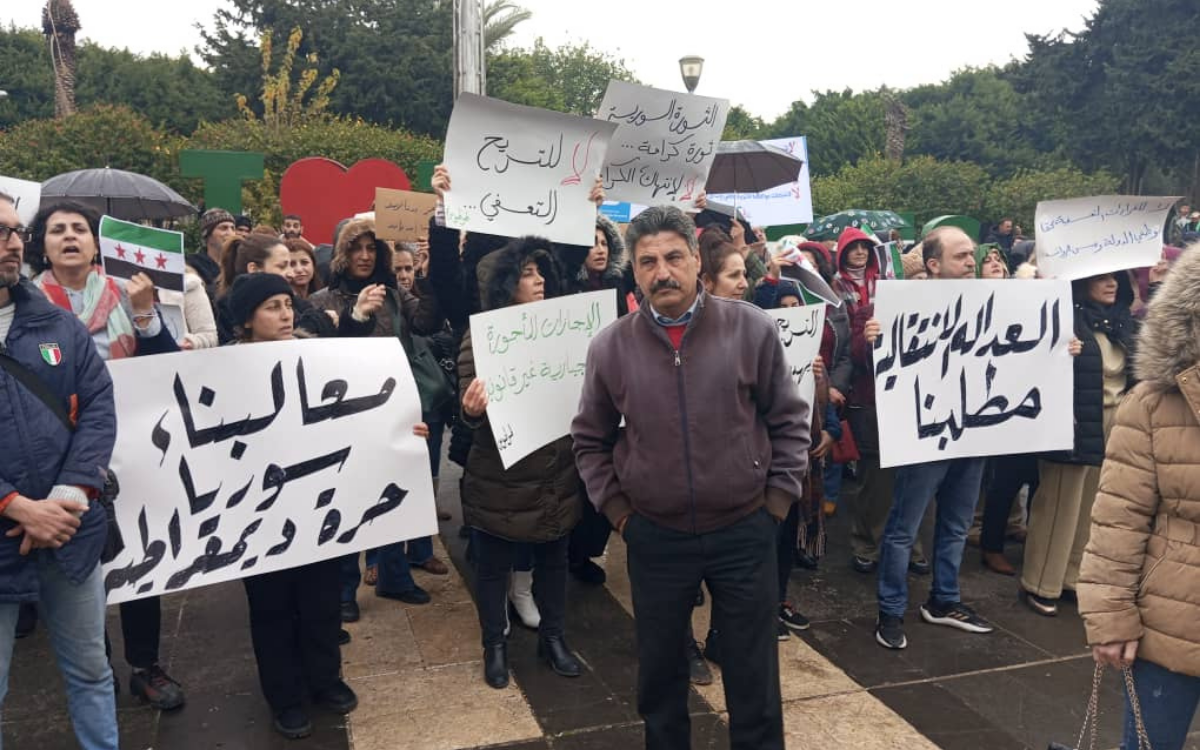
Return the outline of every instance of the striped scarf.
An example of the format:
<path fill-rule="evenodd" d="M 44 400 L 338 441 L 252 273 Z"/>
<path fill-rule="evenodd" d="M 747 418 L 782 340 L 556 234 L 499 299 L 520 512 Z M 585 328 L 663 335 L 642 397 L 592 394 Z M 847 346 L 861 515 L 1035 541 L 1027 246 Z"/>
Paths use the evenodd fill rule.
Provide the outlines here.
<path fill-rule="evenodd" d="M 136 339 L 132 322 L 121 303 L 121 290 L 112 279 L 101 274 L 97 268 L 89 273 L 83 292 L 84 308 L 76 315 L 92 335 L 104 327 L 109 339 L 109 360 L 133 356 L 136 351 Z M 68 311 L 73 311 L 68 294 L 55 278 L 51 269 L 34 278 L 33 282 L 52 303 Z"/>

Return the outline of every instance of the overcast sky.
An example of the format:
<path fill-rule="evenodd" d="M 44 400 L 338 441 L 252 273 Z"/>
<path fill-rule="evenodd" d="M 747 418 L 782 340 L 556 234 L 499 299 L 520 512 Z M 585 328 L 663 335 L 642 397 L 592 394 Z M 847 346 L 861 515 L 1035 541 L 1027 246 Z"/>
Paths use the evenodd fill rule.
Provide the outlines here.
<path fill-rule="evenodd" d="M 1025 34 L 1080 30 L 1097 5 L 1097 0 L 1010 0 L 986 3 L 957 0 L 851 0 L 811 2 L 804 0 L 762 0 L 667 2 L 660 0 L 605 0 L 597 3 L 574 0 L 516 0 L 534 13 L 532 19 L 519 27 L 514 43 L 525 47 L 540 35 L 550 46 L 582 40 L 625 59 L 629 67 L 645 84 L 683 91 L 677 59 L 695 54 L 707 60 L 697 93 L 727 98 L 769 121 L 786 111 L 795 99 L 811 100 L 811 90 L 872 89 L 885 84 L 896 89 L 939 82 L 961 67 L 1005 63 L 1026 53 Z M 139 53 L 191 51 L 198 40 L 195 22 L 208 24 L 224 0 L 73 0 L 83 26 L 81 36 L 107 46 L 127 47 Z M 0 22 L 39 27 L 43 0 L 4 0 Z"/>

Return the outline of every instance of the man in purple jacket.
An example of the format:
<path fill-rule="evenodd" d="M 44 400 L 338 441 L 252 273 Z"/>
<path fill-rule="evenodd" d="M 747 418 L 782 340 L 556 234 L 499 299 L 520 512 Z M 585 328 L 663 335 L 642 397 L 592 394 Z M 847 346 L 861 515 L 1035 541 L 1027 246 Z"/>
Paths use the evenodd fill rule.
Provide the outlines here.
<path fill-rule="evenodd" d="M 693 222 L 677 208 L 654 207 L 637 217 L 627 231 L 626 246 L 632 250 L 635 278 L 646 300 L 638 312 L 624 317 L 596 337 L 589 350 L 580 410 L 572 425 L 576 460 L 591 500 L 626 540 L 639 650 L 638 709 L 645 722 L 648 750 L 690 749 L 686 644 L 696 589 L 703 580 L 712 594 L 714 627 L 722 634 L 722 663 L 733 750 L 780 750 L 784 747 L 776 626 L 777 605 L 776 526 L 800 496 L 810 443 L 809 410 L 794 385 L 773 320 L 752 304 L 709 297 L 698 286 L 700 262 Z"/>

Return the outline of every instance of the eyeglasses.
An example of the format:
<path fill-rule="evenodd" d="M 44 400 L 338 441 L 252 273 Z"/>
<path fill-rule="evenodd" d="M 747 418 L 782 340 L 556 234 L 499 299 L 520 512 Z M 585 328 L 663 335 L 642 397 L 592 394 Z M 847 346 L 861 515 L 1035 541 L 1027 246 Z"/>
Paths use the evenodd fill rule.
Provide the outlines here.
<path fill-rule="evenodd" d="M 29 243 L 32 239 L 32 230 L 24 226 L 10 227 L 4 225 L 0 225 L 0 243 L 7 243 L 12 235 L 16 235 L 23 243 Z"/>

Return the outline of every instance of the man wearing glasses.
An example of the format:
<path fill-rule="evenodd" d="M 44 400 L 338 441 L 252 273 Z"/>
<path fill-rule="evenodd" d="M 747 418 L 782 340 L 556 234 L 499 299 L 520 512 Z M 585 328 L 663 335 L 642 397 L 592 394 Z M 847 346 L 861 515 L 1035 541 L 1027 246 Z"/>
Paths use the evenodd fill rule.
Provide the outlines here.
<path fill-rule="evenodd" d="M 37 602 L 66 684 L 69 710 L 79 745 L 88 750 L 117 750 L 118 740 L 113 678 L 104 647 L 105 593 L 99 561 L 107 535 L 106 513 L 95 499 L 102 488 L 117 433 L 111 380 L 86 328 L 73 314 L 52 304 L 20 276 L 21 256 L 30 232 L 20 225 L 13 198 L 0 192 L 0 426 L 0 595 L 0 702 L 6 694 L 19 607 L 22 602 Z"/>

